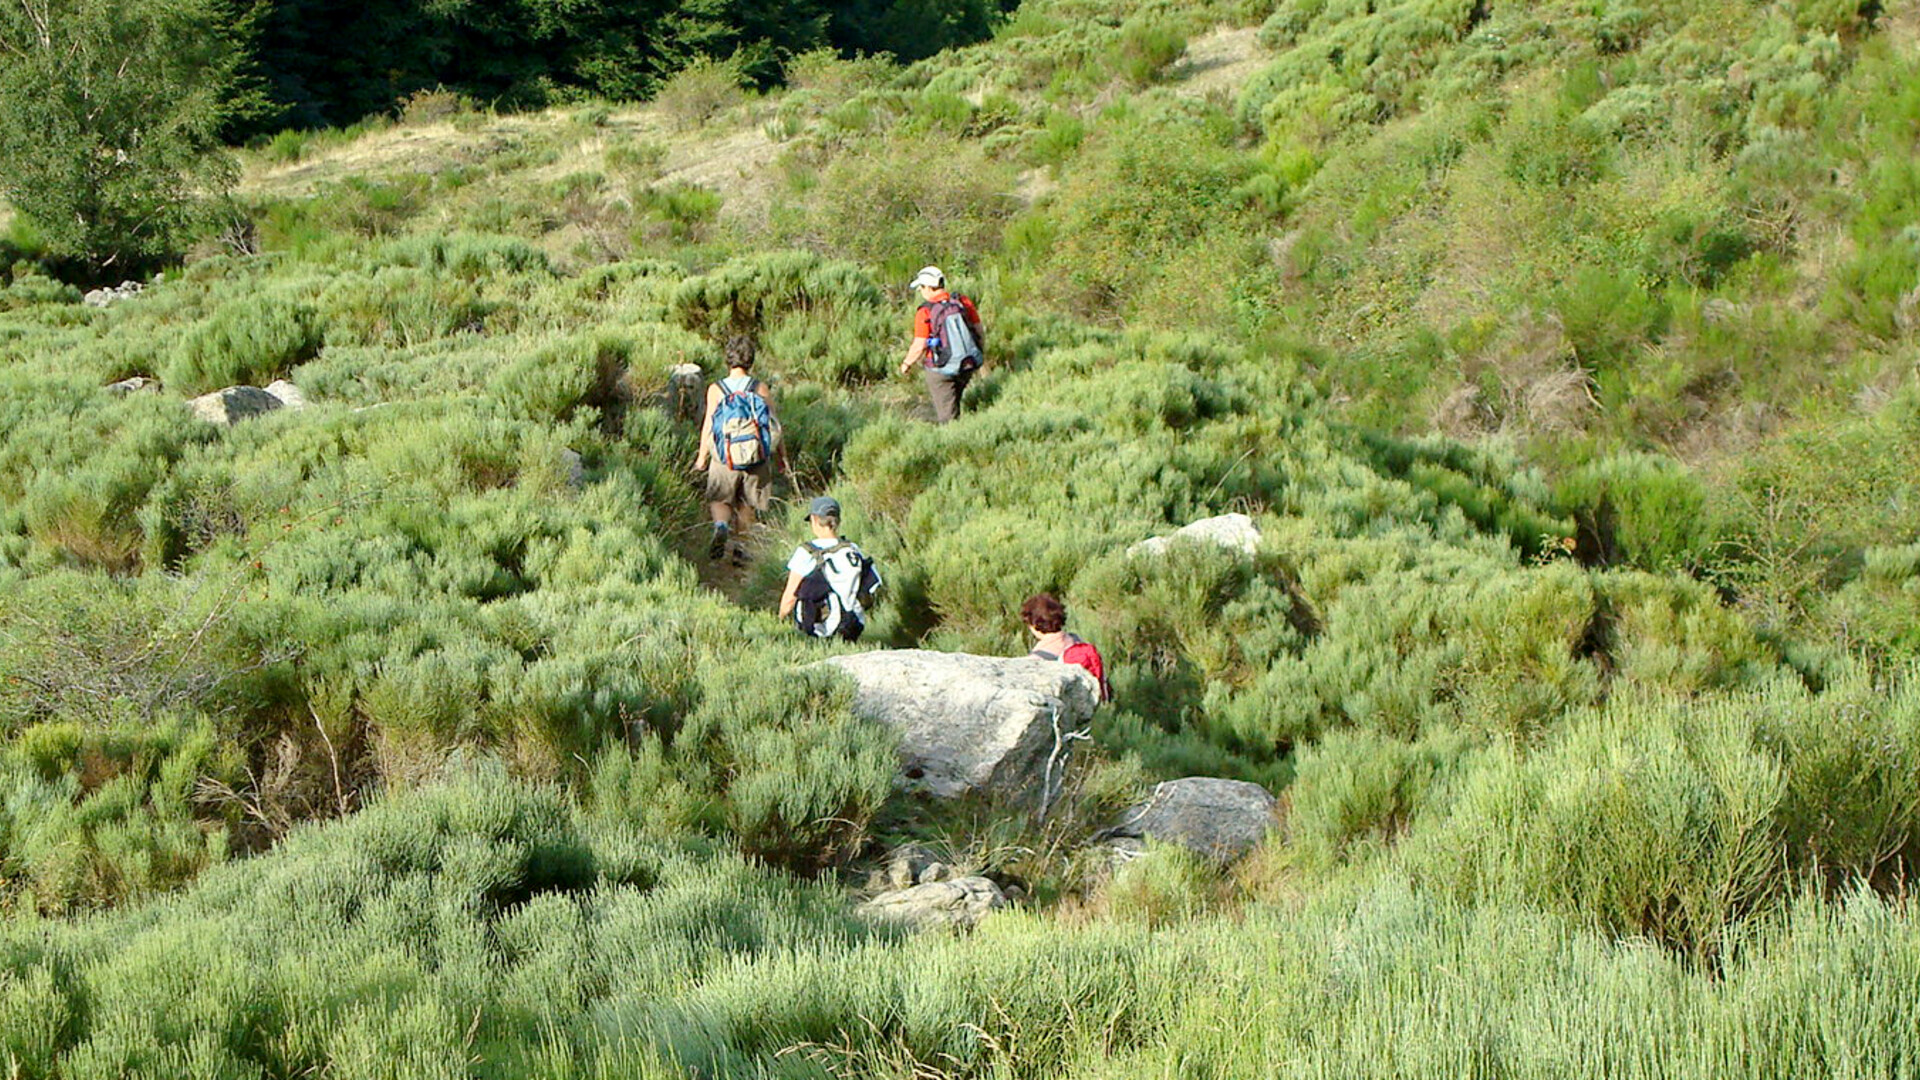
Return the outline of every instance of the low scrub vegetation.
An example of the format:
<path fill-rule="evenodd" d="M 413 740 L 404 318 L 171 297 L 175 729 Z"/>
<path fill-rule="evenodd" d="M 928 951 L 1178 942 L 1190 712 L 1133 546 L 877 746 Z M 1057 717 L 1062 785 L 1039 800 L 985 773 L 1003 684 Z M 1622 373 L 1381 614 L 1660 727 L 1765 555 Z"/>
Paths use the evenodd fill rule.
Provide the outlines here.
<path fill-rule="evenodd" d="M 784 94 L 751 90 L 778 55 L 739 45 L 668 77 L 649 111 L 583 103 L 565 116 L 501 118 L 448 90 L 415 95 L 399 119 L 267 142 L 225 230 L 134 297 L 87 305 L 35 223 L 15 217 L 0 244 L 0 1046 L 21 1076 L 738 1076 L 1755 1075 L 1912 1072 L 1920 951 L 1906 884 L 1920 868 L 1920 556 L 1914 507 L 1911 18 L 1866 5 L 1158 4 L 1030 0 L 976 45 L 902 57 L 792 56 Z M 773 611 L 806 499 L 829 492 L 889 583 L 862 644 L 1019 654 L 1021 599 L 1050 590 L 1107 657 L 1114 690 L 1047 821 L 979 804 L 941 809 L 894 792 L 895 746 Z M 718 375 L 723 341 L 755 337 L 792 458 L 747 571 L 711 568 L 676 367 Z M 1158 846 L 1120 867 L 1084 842 L 1155 781 L 1198 775 L 1256 781 L 1282 799 L 1275 833 L 1231 870 Z M 969 935 L 908 938 L 852 917 L 848 894 L 891 844 L 927 843 L 1023 898 Z M 957 423 L 927 424 L 918 381 L 900 377 L 914 269 L 937 260 L 986 315 L 989 358 Z M 284 378 L 307 400 L 227 428 L 193 419 L 187 397 Z M 1253 548 L 1138 542 L 1231 512 L 1260 530 Z M 988 33 L 988 5 L 943 21 L 943 44 Z M 1195 59 L 1230 46 L 1231 85 Z"/>

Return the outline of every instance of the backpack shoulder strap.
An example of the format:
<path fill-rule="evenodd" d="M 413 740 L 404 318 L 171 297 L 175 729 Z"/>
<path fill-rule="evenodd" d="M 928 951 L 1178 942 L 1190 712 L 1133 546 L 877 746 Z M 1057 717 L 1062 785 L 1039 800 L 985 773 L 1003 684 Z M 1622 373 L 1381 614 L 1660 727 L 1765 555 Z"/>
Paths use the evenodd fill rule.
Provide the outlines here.
<path fill-rule="evenodd" d="M 821 548 L 810 542 L 803 546 L 813 558 L 817 569 L 824 564 L 826 559 L 832 555 L 854 546 L 843 538 L 836 541 L 836 543 L 826 548 Z"/>

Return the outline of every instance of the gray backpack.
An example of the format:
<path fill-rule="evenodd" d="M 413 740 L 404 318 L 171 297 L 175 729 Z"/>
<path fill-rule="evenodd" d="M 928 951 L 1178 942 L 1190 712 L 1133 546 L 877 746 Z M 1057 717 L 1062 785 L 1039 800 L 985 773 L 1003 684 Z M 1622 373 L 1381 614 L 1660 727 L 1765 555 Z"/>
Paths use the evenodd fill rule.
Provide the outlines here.
<path fill-rule="evenodd" d="M 929 338 L 926 365 L 936 373 L 950 377 L 979 368 L 982 361 L 982 352 L 967 320 L 965 308 L 957 298 L 950 297 L 929 303 L 929 321 L 933 336 Z"/>

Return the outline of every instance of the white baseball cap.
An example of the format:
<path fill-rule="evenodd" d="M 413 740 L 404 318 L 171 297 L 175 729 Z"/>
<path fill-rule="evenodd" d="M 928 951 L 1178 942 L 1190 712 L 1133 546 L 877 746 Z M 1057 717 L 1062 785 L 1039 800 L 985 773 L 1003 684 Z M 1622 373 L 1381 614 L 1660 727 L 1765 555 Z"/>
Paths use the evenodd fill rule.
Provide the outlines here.
<path fill-rule="evenodd" d="M 909 288 L 916 288 L 924 286 L 934 288 L 944 287 L 945 281 L 943 272 L 936 266 L 929 265 L 920 269 L 910 283 Z"/>

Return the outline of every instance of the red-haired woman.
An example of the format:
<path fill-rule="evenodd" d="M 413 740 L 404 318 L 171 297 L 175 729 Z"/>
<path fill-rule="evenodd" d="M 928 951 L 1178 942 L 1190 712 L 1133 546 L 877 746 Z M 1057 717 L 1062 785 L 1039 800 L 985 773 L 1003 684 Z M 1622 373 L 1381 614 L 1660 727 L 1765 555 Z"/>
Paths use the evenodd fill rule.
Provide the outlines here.
<path fill-rule="evenodd" d="M 1044 592 L 1028 597 L 1020 608 L 1021 618 L 1035 639 L 1029 655 L 1034 658 L 1060 661 L 1081 666 L 1093 675 L 1098 686 L 1098 700 L 1111 701 L 1111 689 L 1104 672 L 1104 663 L 1099 651 L 1091 644 L 1065 630 L 1067 614 L 1064 604 L 1052 595 Z"/>

